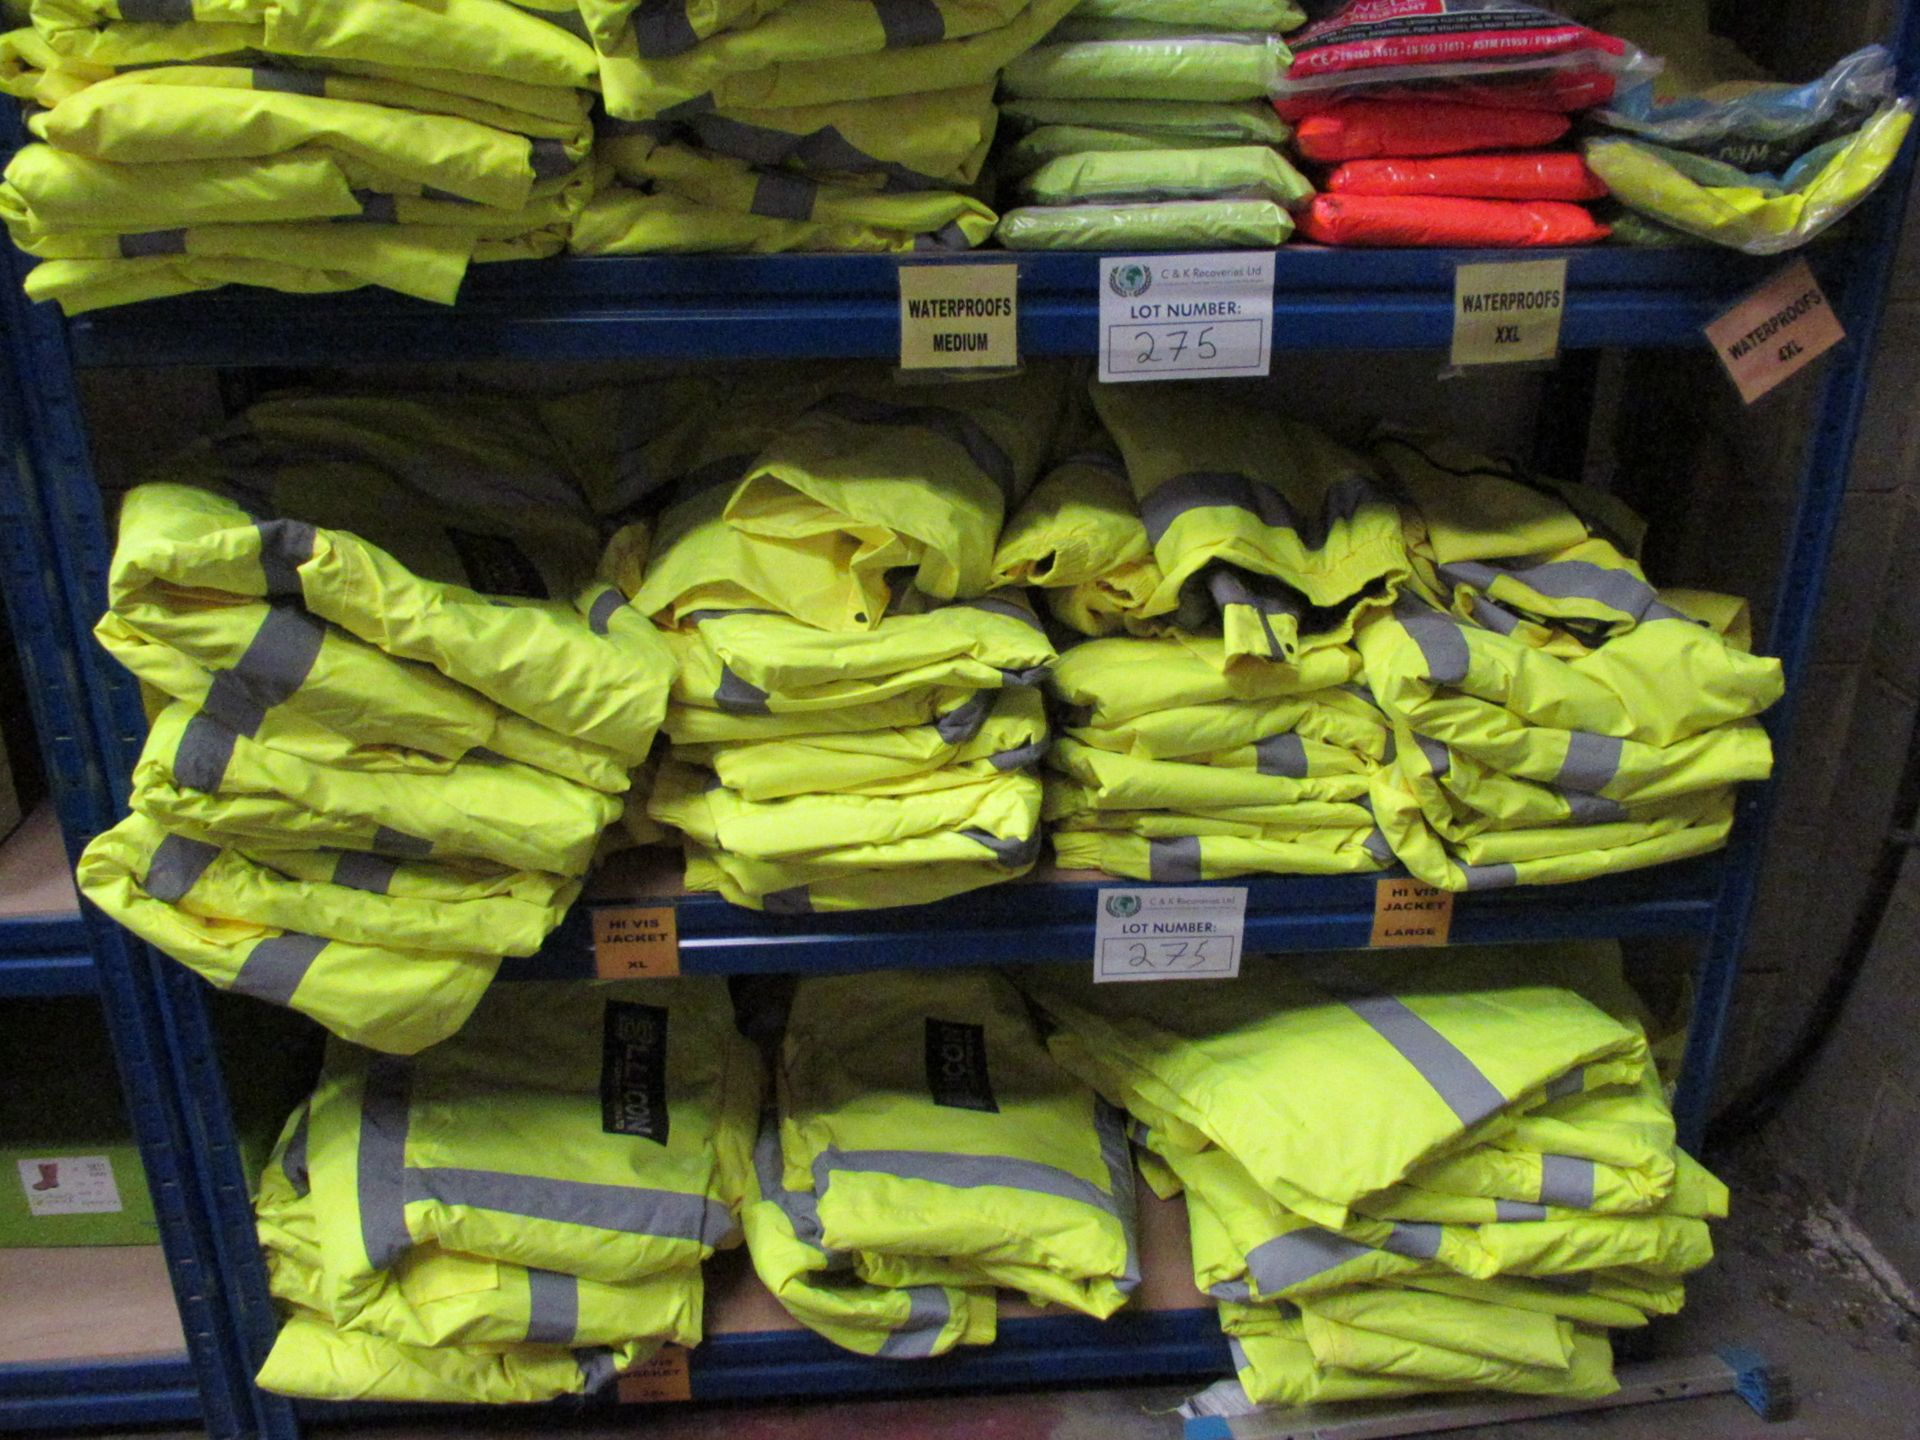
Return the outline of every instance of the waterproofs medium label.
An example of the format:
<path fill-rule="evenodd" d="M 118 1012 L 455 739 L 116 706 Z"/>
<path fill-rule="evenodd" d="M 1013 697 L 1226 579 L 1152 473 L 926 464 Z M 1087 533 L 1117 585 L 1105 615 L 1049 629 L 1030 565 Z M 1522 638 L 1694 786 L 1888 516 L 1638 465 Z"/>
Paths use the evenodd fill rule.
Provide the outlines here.
<path fill-rule="evenodd" d="M 1095 982 L 1235 978 L 1239 973 L 1245 927 L 1246 887 L 1209 887 L 1146 886 L 1100 889 L 1097 900 Z"/>
<path fill-rule="evenodd" d="M 935 1104 L 944 1107 L 998 1113 L 988 1072 L 984 1028 L 980 1025 L 928 1017 L 925 1023 L 925 1057 L 928 1088 Z"/>
<path fill-rule="evenodd" d="M 1106 382 L 1262 376 L 1270 372 L 1275 258 L 1271 251 L 1212 254 L 1111 257 L 1101 260 L 1099 381 Z"/>
<path fill-rule="evenodd" d="M 666 1082 L 668 1011 L 663 1007 L 627 1002 L 608 1001 L 603 1019 L 603 1062 L 601 1082 L 604 1133 L 644 1137 L 664 1145 L 668 1142 L 670 1127 Z"/>
<path fill-rule="evenodd" d="M 900 365 L 904 369 L 1009 368 L 1018 364 L 1017 307 L 1018 266 L 1011 264 L 946 263 L 905 265 L 899 269 L 901 342 Z"/>

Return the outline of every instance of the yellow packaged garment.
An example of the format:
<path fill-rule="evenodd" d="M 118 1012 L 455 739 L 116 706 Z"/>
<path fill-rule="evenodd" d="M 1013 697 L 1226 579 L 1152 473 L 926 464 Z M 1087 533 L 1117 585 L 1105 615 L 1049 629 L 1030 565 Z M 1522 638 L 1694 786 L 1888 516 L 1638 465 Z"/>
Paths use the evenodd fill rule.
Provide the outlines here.
<path fill-rule="evenodd" d="M 445 397 L 302 396 L 258 404 L 228 431 L 194 446 L 155 473 L 156 481 L 129 492 L 109 584 L 113 612 L 161 652 L 177 651 L 200 668 L 235 667 L 235 710 L 207 704 L 249 734 L 264 714 L 286 704 L 345 734 L 400 682 L 386 678 L 328 689 L 328 639 L 336 625 L 382 655 L 428 667 L 522 721 L 443 753 L 457 756 L 476 743 L 517 759 L 577 774 L 576 750 L 612 752 L 611 788 L 647 754 L 664 707 L 673 660 L 659 636 L 597 577 L 599 533 L 562 455 L 532 415 L 499 401 L 461 404 Z M 296 652 L 256 679 L 244 666 L 267 600 Z M 254 623 L 226 624 L 211 599 L 233 606 Z M 164 689 L 172 660 L 161 654 L 152 679 Z M 428 750 L 433 741 L 401 734 L 381 738 Z M 117 657 L 146 678 L 138 653 L 117 650 Z M 227 487 L 245 503 L 224 499 L 195 484 Z M 192 610 L 172 603 L 181 592 L 197 597 Z"/>
<path fill-rule="evenodd" d="M 1097 387 L 1094 406 L 1124 456 L 1141 515 L 1165 580 L 1151 611 L 1172 611 L 1185 631 L 1222 626 L 1227 653 L 1290 661 L 1315 649 L 1345 643 L 1362 617 L 1390 602 L 1409 574 L 1399 514 L 1366 463 L 1307 426 L 1285 420 L 1228 387 L 1194 385 Z"/>
<path fill-rule="evenodd" d="M 500 987 L 481 1005 L 460 1035 L 412 1059 L 372 1055 L 333 1043 L 310 1109 L 307 1158 L 322 1265 L 335 1323 L 352 1328 L 390 1284 L 389 1272 L 419 1245 L 615 1285 L 697 1268 L 715 1249 L 738 1242 L 734 1211 L 745 1194 L 761 1088 L 758 1055 L 736 1032 L 724 983 L 682 979 L 599 986 L 535 982 Z"/>
<path fill-rule="evenodd" d="M 971 734 L 938 723 L 854 733 L 673 747 L 673 759 L 713 770 L 726 788 L 752 801 L 769 801 L 823 790 L 838 793 L 897 793 L 901 788 L 968 783 L 1038 763 L 1046 748 L 1048 733 L 1043 701 L 1036 688 L 1014 687 L 992 693 L 992 708 Z"/>
<path fill-rule="evenodd" d="M 1684 233 L 1754 254 L 1776 254 L 1800 247 L 1848 213 L 1879 185 L 1893 162 L 1913 120 L 1913 103 L 1904 100 L 1883 107 L 1854 134 L 1822 144 L 1804 155 L 1780 178 L 1751 176 L 1727 164 L 1630 138 L 1603 135 L 1587 141 L 1583 150 L 1588 164 L 1620 202 Z"/>
<path fill-rule="evenodd" d="M 1358 653 L 1342 646 L 1310 649 L 1294 664 L 1264 663 L 1229 654 L 1221 641 L 1182 636 L 1163 639 L 1110 638 L 1086 641 L 1066 649 L 1048 676 L 1049 690 L 1068 707 L 1063 716 L 1068 727 L 1114 727 L 1178 707 L 1302 696 L 1348 683 L 1361 672 Z"/>
<path fill-rule="evenodd" d="M 994 1284 L 1103 1318 L 1119 1308 L 1138 1281 L 1134 1172 L 1122 1117 L 1054 1063 L 1019 994 L 1003 977 L 984 971 L 943 971 L 930 975 L 804 980 L 795 993 L 781 1052 L 779 1080 L 784 1185 L 810 1202 L 823 1250 L 850 1257 L 860 1278 L 889 1287 Z"/>
<path fill-rule="evenodd" d="M 1111 145 L 1068 153 L 1046 161 L 1019 182 L 1021 200 L 1034 205 L 1121 204 L 1204 199 L 1261 200 L 1295 209 L 1313 196 L 1312 186 L 1275 148 L 1258 145 L 1186 148 Z"/>
<path fill-rule="evenodd" d="M 133 807 L 169 829 L 210 843 L 281 848 L 328 846 L 412 859 L 479 860 L 510 868 L 579 875 L 587 871 L 602 831 L 621 814 L 621 799 L 525 765 L 502 760 L 466 759 L 429 771 L 332 766 L 259 743 L 185 702 L 171 702 L 156 718 L 133 773 Z"/>
<path fill-rule="evenodd" d="M 740 395 L 738 413 L 711 434 L 660 521 L 645 582 L 632 599 L 640 613 L 680 625 L 690 610 L 773 609 L 826 630 L 866 630 L 881 624 L 903 579 L 931 599 L 973 598 L 989 589 L 993 549 L 1006 512 L 1031 485 L 1051 436 L 1063 371 L 1042 366 L 1010 379 L 905 388 L 861 370 L 833 380 L 804 376 Z"/>
<path fill-rule="evenodd" d="M 789 0 L 777 13 L 748 30 L 723 34 L 679 56 L 661 61 L 642 60 L 637 41 L 629 35 L 600 48 L 601 81 L 609 114 L 624 119 L 671 118 L 709 108 L 787 108 L 896 96 L 990 82 L 1008 62 L 1039 41 L 1075 2 L 1063 0 L 938 0 L 907 15 L 856 0 Z"/>
<path fill-rule="evenodd" d="M 338 5 L 321 0 L 198 0 L 190 8 L 117 0 L 31 0 L 34 25 L 58 53 L 110 66 L 137 65 L 199 59 L 250 51 L 334 61 L 370 62 L 405 69 L 430 56 L 436 69 L 548 87 L 592 88 L 597 71 L 591 46 L 535 14 L 501 0 L 395 0 L 375 6 Z"/>
<path fill-rule="evenodd" d="M 1059 1026 L 1050 1042 L 1061 1062 L 1160 1131 L 1168 1118 L 1185 1128 L 1166 1134 L 1172 1144 L 1202 1136 L 1240 1160 L 1261 1188 L 1303 1219 L 1335 1229 L 1347 1223 L 1353 1202 L 1397 1182 L 1421 1164 L 1473 1145 L 1552 1096 L 1637 1081 L 1649 1063 L 1645 1038 L 1574 993 L 1529 978 L 1525 952 L 1496 954 L 1464 948 L 1422 963 L 1419 971 L 1369 955 L 1317 962 L 1250 962 L 1235 988 L 1198 994 L 1176 1014 L 1123 992 L 1140 987 L 1093 987 L 1056 969 L 1034 972 L 1028 991 Z M 1336 1089 L 1353 1119 L 1376 1142 L 1358 1149 L 1295 1110 Z"/>
<path fill-rule="evenodd" d="M 794 222 L 932 235 L 958 233 L 971 246 L 981 244 L 991 235 L 998 216 L 981 202 L 964 194 L 923 189 L 894 192 L 859 186 L 831 184 L 785 168 L 757 168 L 747 162 L 677 144 L 661 144 L 642 135 L 602 141 L 599 154 L 612 165 L 618 178 L 629 185 L 679 195 L 704 207 Z"/>
<path fill-rule="evenodd" d="M 137 829 L 151 823 L 135 817 L 94 840 L 78 864 L 79 890 L 120 924 L 215 985 L 300 1011 L 336 1034 L 376 1049 L 409 1055 L 441 1041 L 460 1028 L 491 983 L 501 959 L 498 950 L 416 949 L 390 940 L 363 944 L 262 924 L 196 915 L 169 901 L 172 876 L 154 877 L 151 867 L 175 852 L 158 848 L 148 853 Z"/>
<path fill-rule="evenodd" d="M 929 235 L 863 226 L 788 220 L 706 206 L 680 195 L 644 192 L 609 180 L 597 190 L 572 228 L 567 241 L 572 253 L 583 255 L 826 252 L 902 252 L 965 249 L 972 245 L 959 227 Z"/>
<path fill-rule="evenodd" d="M 857 184 L 881 185 L 895 189 L 960 189 L 976 183 L 995 134 L 997 115 L 991 81 L 948 89 L 779 109 L 736 108 L 679 112 L 673 120 L 629 121 L 602 118 L 599 128 L 601 144 L 635 134 L 677 141 L 765 168 L 783 167 Z"/>

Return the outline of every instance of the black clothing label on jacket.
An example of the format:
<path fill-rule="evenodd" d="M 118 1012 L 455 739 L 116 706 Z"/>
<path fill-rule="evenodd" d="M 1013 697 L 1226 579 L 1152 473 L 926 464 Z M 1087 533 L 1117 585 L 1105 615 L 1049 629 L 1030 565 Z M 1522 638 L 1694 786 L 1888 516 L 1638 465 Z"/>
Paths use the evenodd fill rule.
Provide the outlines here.
<path fill-rule="evenodd" d="M 928 1087 L 935 1104 L 944 1107 L 998 1113 L 988 1073 L 983 1026 L 930 1018 L 925 1021 L 925 1044 Z"/>
<path fill-rule="evenodd" d="M 466 573 L 469 587 L 485 595 L 537 599 L 551 599 L 548 588 L 538 569 L 525 552 L 511 539 L 450 526 L 445 531 Z"/>
<path fill-rule="evenodd" d="M 665 1145 L 670 1137 L 666 1082 L 668 1011 L 663 1007 L 611 1001 L 606 1004 L 603 1027 L 603 1061 L 601 1083 L 604 1133 L 643 1137 Z"/>

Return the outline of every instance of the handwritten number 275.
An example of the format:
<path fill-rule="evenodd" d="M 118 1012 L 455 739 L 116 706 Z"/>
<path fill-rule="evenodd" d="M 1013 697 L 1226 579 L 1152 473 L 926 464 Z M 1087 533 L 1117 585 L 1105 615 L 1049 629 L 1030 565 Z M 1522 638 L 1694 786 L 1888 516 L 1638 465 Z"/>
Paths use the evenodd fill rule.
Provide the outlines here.
<path fill-rule="evenodd" d="M 1217 358 L 1217 347 L 1209 338 L 1214 327 L 1208 326 L 1201 329 L 1196 337 L 1189 329 L 1167 331 L 1164 337 L 1168 343 L 1168 352 L 1164 357 L 1166 363 L 1176 364 L 1190 348 L 1199 360 L 1210 361 Z M 1153 331 L 1141 330 L 1136 333 L 1136 346 L 1143 347 L 1138 350 L 1135 364 L 1142 366 L 1159 363 L 1163 360 L 1158 348 L 1158 338 Z"/>

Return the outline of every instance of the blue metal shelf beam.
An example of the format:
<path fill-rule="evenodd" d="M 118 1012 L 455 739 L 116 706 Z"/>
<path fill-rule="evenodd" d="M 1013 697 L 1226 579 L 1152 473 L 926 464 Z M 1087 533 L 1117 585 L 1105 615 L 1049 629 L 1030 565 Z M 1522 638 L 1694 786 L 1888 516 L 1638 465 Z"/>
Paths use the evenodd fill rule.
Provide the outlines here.
<path fill-rule="evenodd" d="M 197 1424 L 201 1417 L 201 1401 L 193 1367 L 185 1353 L 179 1355 L 0 1366 L 0 1433 Z"/>

